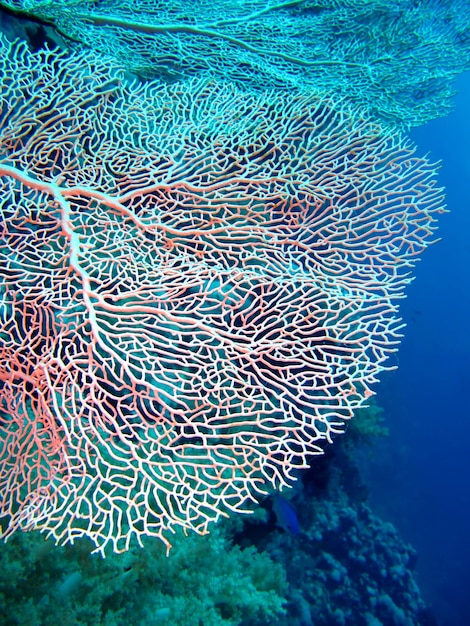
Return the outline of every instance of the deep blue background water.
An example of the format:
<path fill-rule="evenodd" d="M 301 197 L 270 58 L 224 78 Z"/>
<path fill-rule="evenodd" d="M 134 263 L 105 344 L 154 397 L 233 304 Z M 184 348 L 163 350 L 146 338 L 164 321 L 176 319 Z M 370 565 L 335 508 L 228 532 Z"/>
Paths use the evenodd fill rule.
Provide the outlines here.
<path fill-rule="evenodd" d="M 421 154 L 429 152 L 433 160 L 443 160 L 439 180 L 446 188 L 449 213 L 442 217 L 439 233 L 443 240 L 426 251 L 416 269 L 416 279 L 408 289 L 408 299 L 402 302 L 402 314 L 407 325 L 398 358 L 398 371 L 385 375 L 378 389 L 378 403 L 384 407 L 391 434 L 376 453 L 369 469 L 373 503 L 384 516 L 394 522 L 402 533 L 418 550 L 417 578 L 426 600 L 433 606 L 442 626 L 470 626 L 470 616 L 470 72 L 458 79 L 455 111 L 446 118 L 436 120 L 411 132 Z"/>

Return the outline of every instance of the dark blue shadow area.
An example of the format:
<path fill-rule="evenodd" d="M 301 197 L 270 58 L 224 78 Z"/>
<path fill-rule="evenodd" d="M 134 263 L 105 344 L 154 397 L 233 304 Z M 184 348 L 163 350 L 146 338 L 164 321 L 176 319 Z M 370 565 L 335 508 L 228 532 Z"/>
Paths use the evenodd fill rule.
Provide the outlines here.
<path fill-rule="evenodd" d="M 428 152 L 433 160 L 443 160 L 439 180 L 446 188 L 449 214 L 442 217 L 439 233 L 443 240 L 427 250 L 416 270 L 416 281 L 408 288 L 408 299 L 402 303 L 402 314 L 407 326 L 398 358 L 399 369 L 383 378 L 378 390 L 378 403 L 385 408 L 390 435 L 374 458 L 369 469 L 373 502 L 382 514 L 396 523 L 403 534 L 418 549 L 418 580 L 426 599 L 434 608 L 441 626 L 468 626 L 470 622 L 470 486 L 470 165 L 470 72 L 457 82 L 456 110 L 446 118 L 433 121 L 411 133 L 422 154 Z"/>

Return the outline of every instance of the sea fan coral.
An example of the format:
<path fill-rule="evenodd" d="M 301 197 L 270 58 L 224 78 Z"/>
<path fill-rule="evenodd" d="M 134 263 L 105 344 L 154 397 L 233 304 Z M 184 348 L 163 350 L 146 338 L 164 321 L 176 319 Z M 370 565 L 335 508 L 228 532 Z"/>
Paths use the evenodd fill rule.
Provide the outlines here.
<path fill-rule="evenodd" d="M 291 93 L 300 89 L 311 93 L 332 92 L 345 95 L 391 125 L 406 127 L 420 124 L 449 111 L 455 76 L 470 66 L 470 14 L 467 0 L 429 0 L 418 2 L 410 0 L 290 0 L 277 2 L 272 0 L 114 0 L 87 1 L 0 0 L 0 4 L 53 25 L 57 31 L 52 37 L 64 36 L 68 46 L 90 49 L 111 56 L 139 75 L 171 82 L 207 74 L 227 79 L 243 88 L 274 88 Z"/>
<path fill-rule="evenodd" d="M 6 536 L 17 528 L 46 530 L 62 543 L 87 534 L 103 553 L 109 544 L 117 551 L 128 548 L 132 536 L 156 535 L 168 544 L 168 532 L 178 525 L 204 533 L 210 521 L 231 510 L 241 512 L 255 495 L 290 482 L 294 469 L 305 466 L 371 393 L 370 386 L 399 342 L 396 298 L 401 297 L 415 259 L 431 239 L 436 214 L 442 210 L 442 193 L 435 183 L 435 170 L 406 140 L 370 121 L 340 99 L 248 93 L 204 79 L 168 86 L 130 84 L 109 63 L 87 54 L 71 57 L 50 52 L 29 53 L 25 47 L 3 43 L 1 62 L 0 177 L 1 237 L 0 262 L 0 369 L 1 391 L 0 512 L 7 517 Z"/>

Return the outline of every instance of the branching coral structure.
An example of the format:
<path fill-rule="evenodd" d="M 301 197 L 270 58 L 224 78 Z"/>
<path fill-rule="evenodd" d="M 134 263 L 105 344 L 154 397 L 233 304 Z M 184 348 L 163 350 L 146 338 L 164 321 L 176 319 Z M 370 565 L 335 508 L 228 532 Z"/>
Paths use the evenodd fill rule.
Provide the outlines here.
<path fill-rule="evenodd" d="M 470 17 L 467 0 L 397 0 L 391 3 L 386 0 L 243 0 L 114 0 L 88 1 L 0 0 L 1 5 L 53 25 L 69 46 L 85 46 L 113 57 L 139 75 L 172 82 L 206 74 L 228 80 L 244 88 L 274 88 L 291 93 L 302 88 L 314 93 L 329 91 L 347 96 L 371 113 L 393 125 L 405 128 L 423 123 L 449 111 L 455 76 L 470 66 Z"/>
<path fill-rule="evenodd" d="M 45 51 L 32 54 L 22 45 L 3 42 L 1 58 L 0 181 L 1 236 L 0 261 L 0 375 L 1 387 L 0 514 L 6 518 L 4 537 L 19 529 L 41 528 L 62 543 L 88 535 L 99 551 L 128 549 L 131 540 L 155 535 L 169 545 L 169 535 L 177 526 L 205 533 L 210 522 L 231 511 L 243 511 L 257 495 L 292 482 L 296 468 L 306 467 L 309 455 L 317 454 L 371 394 L 371 387 L 400 339 L 396 299 L 402 297 L 416 259 L 433 237 L 434 223 L 444 204 L 433 164 L 416 156 L 410 142 L 363 117 L 357 109 L 338 99 L 245 92 L 204 79 L 166 86 L 132 84 L 106 61 L 88 54 L 72 56 Z"/>

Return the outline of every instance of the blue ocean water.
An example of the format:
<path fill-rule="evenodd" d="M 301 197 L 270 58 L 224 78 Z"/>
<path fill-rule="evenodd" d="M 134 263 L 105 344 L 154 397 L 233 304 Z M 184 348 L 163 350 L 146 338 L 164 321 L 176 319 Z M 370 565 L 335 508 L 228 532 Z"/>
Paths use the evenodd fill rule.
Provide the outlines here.
<path fill-rule="evenodd" d="M 401 311 L 407 326 L 398 357 L 398 370 L 384 377 L 378 389 L 378 402 L 385 410 L 390 436 L 376 453 L 369 478 L 372 500 L 385 517 L 392 520 L 418 551 L 417 579 L 426 600 L 431 604 L 441 624 L 447 626 L 468 626 L 470 622 L 469 577 L 470 555 L 470 401 L 468 393 L 470 386 L 470 208 L 470 74 L 466 73 L 458 79 L 454 111 L 447 117 L 430 122 L 410 133 L 422 152 L 429 152 L 432 159 L 441 161 L 440 182 L 445 186 L 449 213 L 441 218 L 439 233 L 442 240 L 427 250 L 415 271 L 416 279 L 408 290 L 408 298 L 401 304 Z"/>

